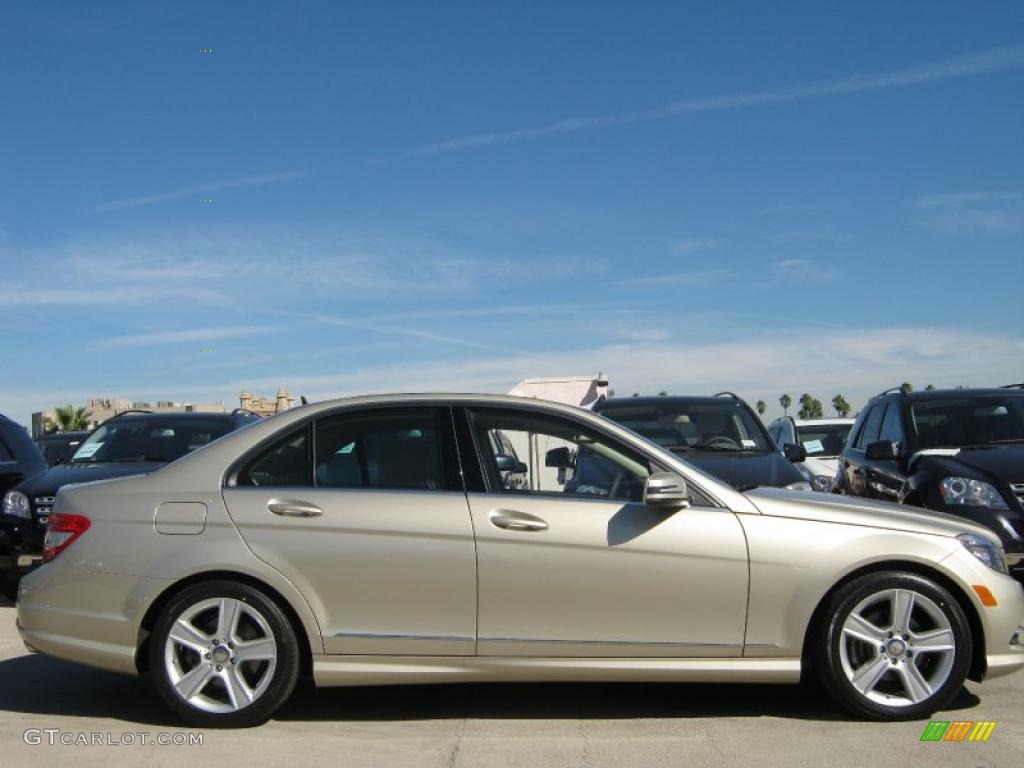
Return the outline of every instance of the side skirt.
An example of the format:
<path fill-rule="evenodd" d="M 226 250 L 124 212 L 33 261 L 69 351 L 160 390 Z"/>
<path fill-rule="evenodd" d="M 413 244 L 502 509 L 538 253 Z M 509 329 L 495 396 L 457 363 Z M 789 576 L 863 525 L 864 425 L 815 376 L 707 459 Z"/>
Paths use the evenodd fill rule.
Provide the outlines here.
<path fill-rule="evenodd" d="M 676 659 L 636 658 L 544 658 L 498 657 L 329 656 L 315 655 L 313 659 L 313 677 L 318 686 L 344 686 L 464 682 L 569 682 L 576 681 L 671 682 L 797 683 L 800 679 L 801 665 L 799 659 L 699 658 Z"/>

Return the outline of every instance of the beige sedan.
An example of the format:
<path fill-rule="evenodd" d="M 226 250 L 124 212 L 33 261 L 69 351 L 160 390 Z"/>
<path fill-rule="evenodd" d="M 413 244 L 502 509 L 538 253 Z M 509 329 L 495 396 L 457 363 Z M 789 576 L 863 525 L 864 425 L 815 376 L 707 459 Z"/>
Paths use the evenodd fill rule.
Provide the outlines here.
<path fill-rule="evenodd" d="M 589 412 L 534 400 L 474 395 L 404 395 L 347 399 L 301 407 L 230 434 L 151 474 L 64 488 L 48 524 L 44 566 L 23 580 L 18 603 L 18 625 L 28 647 L 53 656 L 151 678 L 163 699 L 186 720 L 204 726 L 253 724 L 266 719 L 288 698 L 301 674 L 324 686 L 489 681 L 690 681 L 797 682 L 803 674 L 815 674 L 838 703 L 860 716 L 885 719 L 922 717 L 950 702 L 968 676 L 977 681 L 1024 667 L 1024 590 L 1007 575 L 1001 546 L 987 531 L 961 519 L 833 496 L 761 488 L 738 493 L 641 437 Z"/>

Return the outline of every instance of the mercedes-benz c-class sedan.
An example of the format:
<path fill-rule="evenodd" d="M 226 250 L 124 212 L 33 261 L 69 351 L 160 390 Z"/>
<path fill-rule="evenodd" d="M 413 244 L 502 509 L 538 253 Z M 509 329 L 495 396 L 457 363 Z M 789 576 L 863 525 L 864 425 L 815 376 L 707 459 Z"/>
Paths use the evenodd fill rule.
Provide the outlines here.
<path fill-rule="evenodd" d="M 965 520 L 876 502 L 771 489 L 736 490 L 614 422 L 574 408 L 507 396 L 403 395 L 346 399 L 300 407 L 228 435 L 148 475 L 69 486 L 59 492 L 46 536 L 44 566 L 23 580 L 17 608 L 19 628 L 28 647 L 61 658 L 152 678 L 161 697 L 187 721 L 204 726 L 242 726 L 264 721 L 288 699 L 301 675 L 323 686 L 488 681 L 647 681 L 794 682 L 812 673 L 841 705 L 863 717 L 893 719 L 921 717 L 948 704 L 964 684 L 1024 667 L 1024 590 L 1007 575 L 1003 552 L 993 534 Z"/>

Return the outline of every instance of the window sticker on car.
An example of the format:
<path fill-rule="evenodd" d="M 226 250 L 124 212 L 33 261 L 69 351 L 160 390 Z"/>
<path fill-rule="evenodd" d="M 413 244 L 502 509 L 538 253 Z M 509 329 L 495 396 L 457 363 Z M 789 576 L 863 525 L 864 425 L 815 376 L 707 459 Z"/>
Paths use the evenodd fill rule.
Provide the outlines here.
<path fill-rule="evenodd" d="M 751 439 L 741 439 L 741 444 L 743 448 L 756 449 L 757 445 L 756 441 Z"/>
<path fill-rule="evenodd" d="M 94 454 L 104 445 L 103 441 L 98 441 L 92 443 L 84 444 L 76 451 L 75 458 L 89 458 Z"/>
<path fill-rule="evenodd" d="M 820 453 L 824 451 L 823 442 L 819 439 L 813 439 L 815 440 L 804 441 L 803 444 L 804 449 L 809 453 Z"/>

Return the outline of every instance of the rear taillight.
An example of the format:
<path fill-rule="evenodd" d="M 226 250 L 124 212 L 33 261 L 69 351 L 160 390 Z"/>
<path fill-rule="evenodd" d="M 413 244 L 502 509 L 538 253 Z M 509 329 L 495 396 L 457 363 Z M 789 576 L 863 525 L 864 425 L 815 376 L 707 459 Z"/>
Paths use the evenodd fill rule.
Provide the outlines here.
<path fill-rule="evenodd" d="M 66 549 L 90 527 L 90 520 L 85 516 L 73 514 L 56 513 L 49 516 L 43 546 L 43 562 L 50 562 Z"/>

